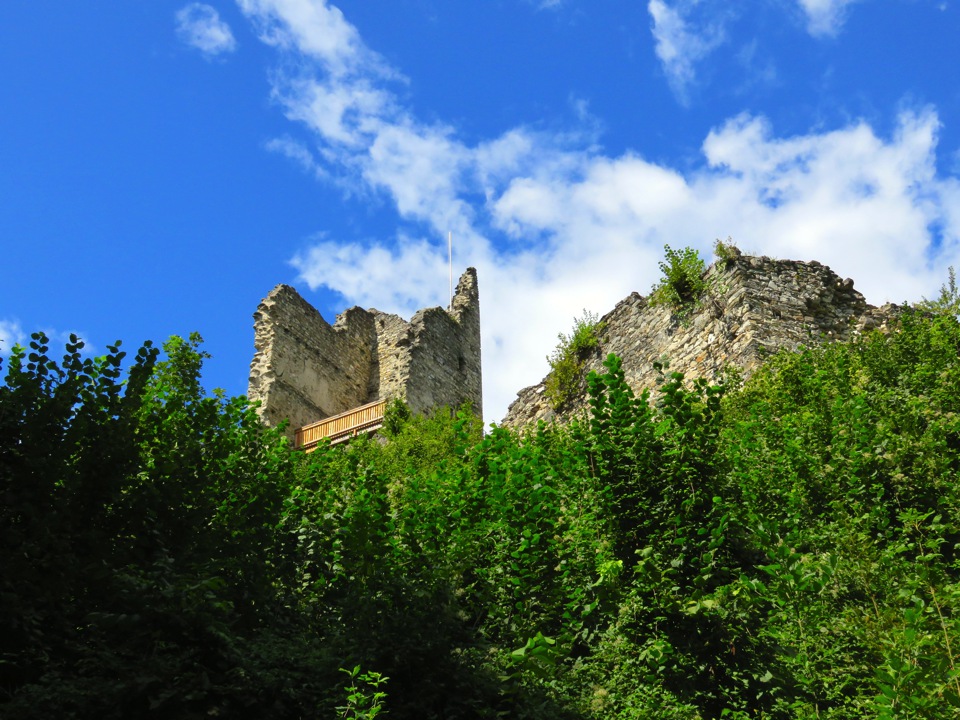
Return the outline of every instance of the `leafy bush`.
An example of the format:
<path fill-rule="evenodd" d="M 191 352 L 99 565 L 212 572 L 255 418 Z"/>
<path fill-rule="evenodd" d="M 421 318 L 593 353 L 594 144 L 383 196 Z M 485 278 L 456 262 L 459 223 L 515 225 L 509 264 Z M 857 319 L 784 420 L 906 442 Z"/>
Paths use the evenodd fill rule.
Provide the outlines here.
<path fill-rule="evenodd" d="M 583 317 L 575 318 L 573 329 L 569 336 L 561 332 L 558 336 L 558 343 L 554 351 L 547 359 L 551 369 L 546 381 L 546 394 L 554 409 L 558 409 L 574 397 L 581 388 L 584 362 L 587 354 L 598 346 L 599 336 L 604 330 L 603 323 L 598 322 L 597 314 L 584 310 Z"/>
<path fill-rule="evenodd" d="M 72 336 L 61 361 L 51 358 L 46 336 L 34 334 L 29 349 L 14 348 L 0 392 L 0 598 L 0 714 L 21 717 L 189 717 L 248 711 L 265 718 L 300 713 L 317 702 L 315 677 L 323 674 L 314 648 L 302 648 L 303 624 L 286 612 L 293 566 L 276 530 L 294 463 L 285 439 L 264 427 L 246 399 L 204 394 L 198 382 L 204 354 L 198 336 L 172 338 L 164 345 L 165 357 L 148 342 L 139 350 L 122 380 L 124 353 L 117 342 L 99 359 L 82 355 L 83 343 Z M 264 671 L 263 664 L 275 666 L 281 644 L 287 673 Z M 294 699 L 285 693 L 300 680 L 305 683 Z"/>
<path fill-rule="evenodd" d="M 337 707 L 341 720 L 374 720 L 383 710 L 384 702 L 387 696 L 386 692 L 380 689 L 389 679 L 374 671 L 362 673 L 359 665 L 350 670 L 345 668 L 340 670 L 349 676 L 351 682 L 344 689 L 346 696 L 346 705 Z"/>
<path fill-rule="evenodd" d="M 960 290 L 957 285 L 955 268 L 951 265 L 948 269 L 948 280 L 941 287 L 937 298 L 933 300 L 924 298 L 921 302 L 917 303 L 917 307 L 922 310 L 936 314 L 947 314 L 960 319 Z"/>
<path fill-rule="evenodd" d="M 669 305 L 682 316 L 687 315 L 707 288 L 703 275 L 707 269 L 703 260 L 695 249 L 688 247 L 678 250 L 673 249 L 668 245 L 664 245 L 665 260 L 658 263 L 663 276 L 654 286 L 650 298 L 651 303 L 655 305 Z"/>
<path fill-rule="evenodd" d="M 42 718 L 301 717 L 496 718 L 579 720 L 960 718 L 960 323 L 948 312 L 907 311 L 897 331 L 774 357 L 739 388 L 667 376 L 656 405 L 631 391 L 615 356 L 587 378 L 591 415 L 566 427 L 541 424 L 523 436 L 498 427 L 483 435 L 469 411 L 407 417 L 400 405 L 391 410 L 390 439 L 321 446 L 313 454 L 294 453 L 277 433 L 263 428 L 246 399 L 203 394 L 198 379 L 203 357 L 198 338 L 170 340 L 164 356 L 145 345 L 124 375 L 117 345 L 102 359 L 86 359 L 73 339 L 62 362 L 51 360 L 44 337 L 12 354 L 0 399 L 0 715 L 35 720 Z"/>
<path fill-rule="evenodd" d="M 403 427 L 410 419 L 412 415 L 406 403 L 401 398 L 396 398 L 389 403 L 385 409 L 383 423 L 383 432 L 386 437 L 391 438 L 399 435 Z"/>

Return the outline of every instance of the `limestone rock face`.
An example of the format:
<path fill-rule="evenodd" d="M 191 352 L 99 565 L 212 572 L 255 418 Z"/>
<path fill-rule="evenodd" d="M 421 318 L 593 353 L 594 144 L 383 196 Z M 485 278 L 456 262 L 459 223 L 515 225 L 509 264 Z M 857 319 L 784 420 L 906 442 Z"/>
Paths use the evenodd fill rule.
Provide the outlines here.
<path fill-rule="evenodd" d="M 716 262 L 704 275 L 708 288 L 699 305 L 682 323 L 669 305 L 651 305 L 646 297 L 633 293 L 600 319 L 604 324 L 597 350 L 585 361 L 584 378 L 590 370 L 603 372 L 602 362 L 611 352 L 621 358 L 627 382 L 638 396 L 645 388 L 654 394 L 662 381 L 653 363 L 663 363 L 666 372 L 682 372 L 686 378 L 719 379 L 726 366 L 735 366 L 748 376 L 769 354 L 782 349 L 791 350 L 831 340 L 847 340 L 866 330 L 883 329 L 901 310 L 896 304 L 877 308 L 867 304 L 850 279 L 842 279 L 822 263 L 771 259 L 734 254 L 730 259 Z M 543 420 L 566 420 L 587 411 L 586 388 L 555 411 L 545 394 L 546 378 L 540 384 L 522 389 L 501 424 L 519 428 Z"/>
<path fill-rule="evenodd" d="M 289 435 L 297 428 L 379 399 L 403 398 L 414 412 L 423 412 L 442 406 L 458 406 L 468 401 L 478 414 L 482 408 L 479 296 L 476 270 L 469 267 L 460 279 L 450 309 L 431 308 L 418 311 L 408 323 L 396 315 L 354 307 L 339 315 L 332 326 L 291 286 L 278 285 L 263 299 L 255 313 L 255 354 L 251 364 L 248 398 L 261 401 L 260 414 L 271 427 L 289 418 Z"/>

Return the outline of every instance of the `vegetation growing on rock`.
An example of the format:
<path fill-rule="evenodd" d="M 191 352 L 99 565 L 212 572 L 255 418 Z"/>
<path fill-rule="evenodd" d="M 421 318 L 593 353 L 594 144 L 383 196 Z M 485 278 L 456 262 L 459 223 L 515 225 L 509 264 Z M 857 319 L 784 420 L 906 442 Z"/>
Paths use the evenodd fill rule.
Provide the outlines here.
<path fill-rule="evenodd" d="M 650 296 L 651 303 L 671 306 L 681 318 L 685 318 L 696 305 L 702 295 L 708 288 L 703 276 L 706 271 L 706 264 L 695 249 L 690 247 L 674 250 L 668 245 L 664 245 L 665 260 L 658 263 L 663 276 L 654 286 Z"/>
<path fill-rule="evenodd" d="M 562 333 L 558 334 L 558 343 L 552 354 L 547 359 L 551 370 L 545 382 L 545 392 L 553 408 L 557 410 L 582 389 L 584 377 L 583 367 L 586 355 L 598 346 L 600 334 L 604 331 L 603 323 L 599 322 L 596 314 L 584 310 L 583 316 L 575 319 L 572 331 L 569 335 Z"/>

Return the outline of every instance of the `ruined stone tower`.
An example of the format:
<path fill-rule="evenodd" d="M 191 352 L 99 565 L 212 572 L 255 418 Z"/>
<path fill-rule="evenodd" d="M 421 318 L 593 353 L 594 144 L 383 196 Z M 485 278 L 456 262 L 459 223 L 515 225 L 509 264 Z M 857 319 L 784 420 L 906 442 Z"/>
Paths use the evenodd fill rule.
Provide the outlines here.
<path fill-rule="evenodd" d="M 747 376 L 772 353 L 837 340 L 847 340 L 870 329 L 883 329 L 902 309 L 889 304 L 879 308 L 869 305 L 854 287 L 853 279 L 842 279 L 828 267 L 816 261 L 807 262 L 747 256 L 731 246 L 728 257 L 708 267 L 703 277 L 708 290 L 684 322 L 678 318 L 673 307 L 653 304 L 649 299 L 634 292 L 601 318 L 603 330 L 598 338 L 598 347 L 586 358 L 578 391 L 562 407 L 554 407 L 546 395 L 547 377 L 540 384 L 521 389 L 501 424 L 515 429 L 543 421 L 564 421 L 589 411 L 585 377 L 589 371 L 604 372 L 602 362 L 610 353 L 620 356 L 626 381 L 637 395 L 649 389 L 655 396 L 662 381 L 655 364 L 659 363 L 690 378 L 718 379 L 727 366 L 737 367 Z"/>
<path fill-rule="evenodd" d="M 436 307 L 419 310 L 408 323 L 396 315 L 354 307 L 339 315 L 332 326 L 291 286 L 279 284 L 263 299 L 255 313 L 255 354 L 251 364 L 248 398 L 261 401 L 260 413 L 266 423 L 273 426 L 289 418 L 289 431 L 377 400 L 404 399 L 413 412 L 421 413 L 442 406 L 458 406 L 468 401 L 478 415 L 482 410 L 479 293 L 475 268 L 468 268 L 460 278 L 449 310 Z"/>

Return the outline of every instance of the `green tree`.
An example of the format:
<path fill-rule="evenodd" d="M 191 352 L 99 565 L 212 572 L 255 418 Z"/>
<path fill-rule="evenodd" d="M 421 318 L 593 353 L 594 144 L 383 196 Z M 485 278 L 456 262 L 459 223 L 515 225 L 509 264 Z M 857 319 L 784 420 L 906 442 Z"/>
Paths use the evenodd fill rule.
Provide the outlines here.
<path fill-rule="evenodd" d="M 956 317 L 960 317 L 960 290 L 957 286 L 955 269 L 951 265 L 948 269 L 948 279 L 941 287 L 937 298 L 930 300 L 925 298 L 920 302 L 916 306 L 922 310 L 938 314 L 947 314 Z"/>
<path fill-rule="evenodd" d="M 484 435 L 469 408 L 420 417 L 393 407 L 385 436 L 299 453 L 261 423 L 247 401 L 203 392 L 199 379 L 205 357 L 197 337 L 171 339 L 161 352 L 147 343 L 127 365 L 117 343 L 101 358 L 86 358 L 73 338 L 62 361 L 53 361 L 42 335 L 9 359 L 0 401 L 0 715 L 25 718 L 220 717 L 286 718 L 383 715 L 398 719 L 460 717 L 671 719 L 718 718 L 960 718 L 960 326 L 953 312 L 906 310 L 893 332 L 775 356 L 740 387 L 666 375 L 656 395 L 634 396 L 614 355 L 587 378 L 591 414 L 566 426 L 540 424 L 521 433 L 494 427 Z"/>
<path fill-rule="evenodd" d="M 296 628 L 276 622 L 287 604 L 284 589 L 291 571 L 277 527 L 293 464 L 285 439 L 264 428 L 245 399 L 204 394 L 198 382 L 204 354 L 198 336 L 171 339 L 164 347 L 165 358 L 149 342 L 140 349 L 125 375 L 119 341 L 100 358 L 84 357 L 80 340 L 72 336 L 62 361 L 51 360 L 46 338 L 37 333 L 28 349 L 14 349 L 0 393 L 0 533 L 3 537 L 0 588 L 0 683 L 5 712 L 21 717 L 116 717 L 226 713 L 251 704 L 284 707 L 284 681 L 259 675 L 256 669 L 264 653 L 275 654 L 273 639 Z M 268 638 L 261 631 L 268 622 L 274 630 Z"/>

